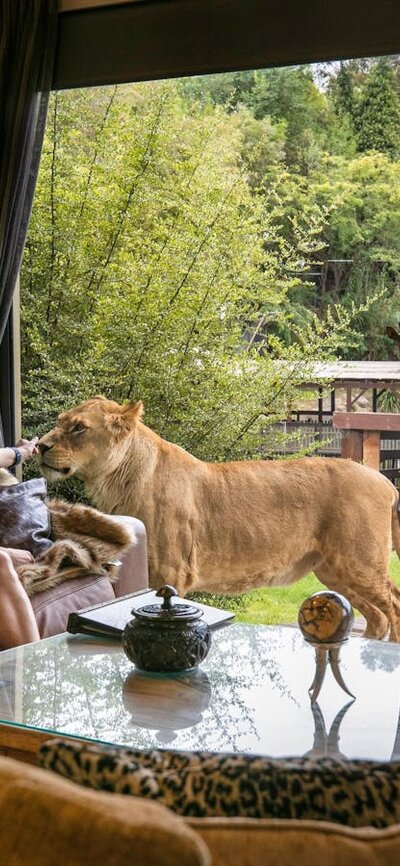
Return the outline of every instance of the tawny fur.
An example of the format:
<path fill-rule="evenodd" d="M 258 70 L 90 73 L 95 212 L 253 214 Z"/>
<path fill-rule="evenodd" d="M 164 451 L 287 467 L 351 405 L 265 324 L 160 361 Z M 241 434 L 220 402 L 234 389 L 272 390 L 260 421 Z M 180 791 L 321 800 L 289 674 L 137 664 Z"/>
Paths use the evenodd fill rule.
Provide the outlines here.
<path fill-rule="evenodd" d="M 393 543 L 400 556 L 400 535 L 397 512 L 398 492 L 380 473 L 349 460 L 313 457 L 290 460 L 232 462 L 224 464 L 206 463 L 161 438 L 141 422 L 142 402 L 123 407 L 103 398 L 93 398 L 59 416 L 57 426 L 39 441 L 41 471 L 50 481 L 77 473 L 100 511 L 138 516 L 147 527 L 151 586 L 156 587 L 166 582 L 174 584 L 182 595 L 194 589 L 232 594 L 262 586 L 292 583 L 312 570 L 326 586 L 345 595 L 366 617 L 368 636 L 382 638 L 388 633 L 395 642 L 400 638 L 400 594 L 389 577 L 388 564 Z"/>
<path fill-rule="evenodd" d="M 5 468 L 0 468 L 0 487 L 5 487 L 14 485 L 18 483 L 18 481 L 14 475 Z"/>
<path fill-rule="evenodd" d="M 17 569 L 21 582 L 30 596 L 50 588 L 68 579 L 96 575 L 106 574 L 112 583 L 118 575 L 118 566 L 114 563 L 133 542 L 132 534 L 124 527 L 92 508 L 79 504 L 73 504 L 56 499 L 46 501 L 50 512 L 52 546 L 34 562 L 18 566 Z M 0 470 L 0 486 L 7 486 L 18 483 L 16 477 L 4 470 Z"/>

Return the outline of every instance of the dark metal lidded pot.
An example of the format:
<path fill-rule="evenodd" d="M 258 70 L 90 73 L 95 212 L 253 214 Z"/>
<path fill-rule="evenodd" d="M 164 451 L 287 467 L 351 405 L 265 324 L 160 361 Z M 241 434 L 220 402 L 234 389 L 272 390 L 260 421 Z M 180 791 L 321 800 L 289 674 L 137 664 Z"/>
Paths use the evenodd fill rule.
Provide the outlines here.
<path fill-rule="evenodd" d="M 177 590 L 169 585 L 165 585 L 155 594 L 163 599 L 163 603 L 147 605 L 132 611 L 134 618 L 126 624 L 122 637 L 122 646 L 127 656 L 140 670 L 158 673 L 172 673 L 196 668 L 207 656 L 211 643 L 211 632 L 207 623 L 201 620 L 203 612 L 194 605 L 185 603 L 172 603 L 172 598 L 178 595 Z"/>

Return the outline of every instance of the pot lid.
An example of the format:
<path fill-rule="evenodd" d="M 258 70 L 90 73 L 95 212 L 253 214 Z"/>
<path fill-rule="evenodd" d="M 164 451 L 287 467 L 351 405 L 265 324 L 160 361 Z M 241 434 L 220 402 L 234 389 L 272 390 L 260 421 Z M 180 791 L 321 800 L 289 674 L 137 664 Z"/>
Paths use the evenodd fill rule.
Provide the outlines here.
<path fill-rule="evenodd" d="M 132 611 L 132 614 L 139 619 L 155 621 L 160 623 L 183 622 L 190 622 L 198 619 L 203 615 L 203 611 L 192 604 L 186 603 L 173 603 L 172 599 L 178 595 L 177 591 L 172 585 L 165 585 L 157 591 L 156 596 L 160 597 L 164 601 L 159 604 L 155 603 L 144 606 Z"/>

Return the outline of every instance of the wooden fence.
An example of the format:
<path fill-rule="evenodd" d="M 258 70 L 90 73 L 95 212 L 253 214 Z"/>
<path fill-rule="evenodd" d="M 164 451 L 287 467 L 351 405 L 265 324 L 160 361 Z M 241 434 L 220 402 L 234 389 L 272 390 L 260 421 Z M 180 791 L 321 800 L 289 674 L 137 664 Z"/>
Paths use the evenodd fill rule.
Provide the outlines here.
<path fill-rule="evenodd" d="M 385 413 L 334 413 L 335 426 L 330 422 L 313 422 L 283 421 L 266 430 L 265 450 L 269 453 L 284 456 L 309 451 L 315 455 L 336 457 L 345 456 L 372 465 L 400 486 L 400 430 L 387 429 L 387 425 L 400 425 L 400 414 L 395 414 L 395 421 Z M 385 428 L 378 431 L 375 425 L 372 431 L 363 428 L 372 424 Z M 351 425 L 360 425 L 355 434 Z M 370 416 L 375 415 L 371 423 Z"/>

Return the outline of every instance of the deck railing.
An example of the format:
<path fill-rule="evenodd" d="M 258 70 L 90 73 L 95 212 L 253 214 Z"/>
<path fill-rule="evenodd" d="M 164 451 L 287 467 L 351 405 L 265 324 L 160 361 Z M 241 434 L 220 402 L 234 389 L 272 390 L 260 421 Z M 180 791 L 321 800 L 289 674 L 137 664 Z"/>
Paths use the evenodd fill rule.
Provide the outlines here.
<path fill-rule="evenodd" d="M 334 413 L 334 426 L 331 421 L 319 422 L 284 421 L 274 425 L 266 432 L 265 448 L 269 453 L 282 456 L 308 452 L 318 455 L 337 457 L 342 456 L 349 457 L 378 469 L 393 480 L 400 482 L 400 414 L 389 415 L 388 413 Z M 357 425 L 355 431 L 350 425 Z M 376 426 L 384 428 L 378 430 Z M 391 425 L 394 429 L 387 429 Z M 397 424 L 399 429 L 395 429 Z"/>
<path fill-rule="evenodd" d="M 314 422 L 282 421 L 269 428 L 266 434 L 266 446 L 272 453 L 287 454 L 295 454 L 305 450 L 322 455 L 331 456 L 340 456 L 342 435 L 340 430 L 335 430 L 330 422 Z"/>

